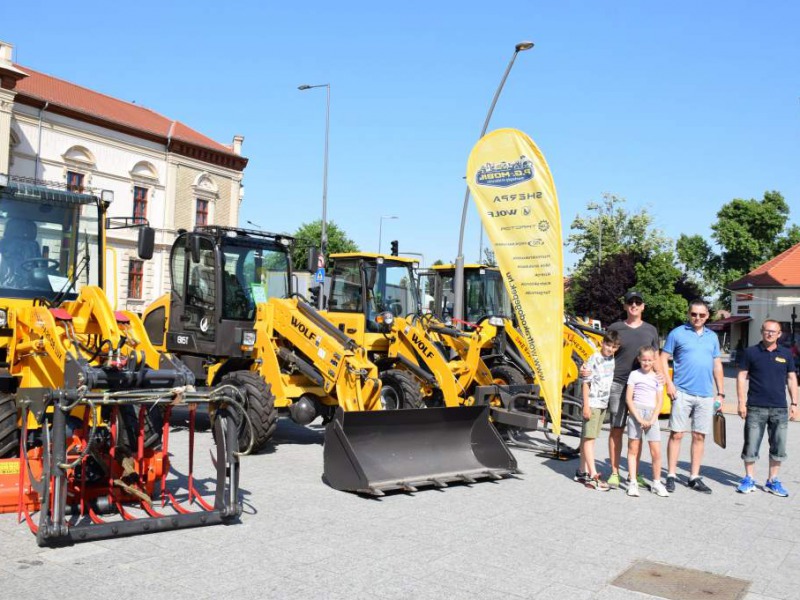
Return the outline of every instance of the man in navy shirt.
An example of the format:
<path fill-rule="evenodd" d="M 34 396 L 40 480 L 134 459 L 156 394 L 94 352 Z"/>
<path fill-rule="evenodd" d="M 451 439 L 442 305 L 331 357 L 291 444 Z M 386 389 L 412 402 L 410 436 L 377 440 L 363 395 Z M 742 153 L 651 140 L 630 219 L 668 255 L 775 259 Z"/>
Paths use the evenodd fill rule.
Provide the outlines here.
<path fill-rule="evenodd" d="M 662 372 L 669 375 L 668 362 L 671 356 L 674 360 L 674 378 L 667 377 L 667 392 L 673 402 L 670 418 L 670 434 L 667 451 L 668 469 L 666 488 L 669 493 L 674 492 L 677 479 L 676 471 L 683 433 L 691 430 L 692 435 L 690 476 L 688 482 L 690 488 L 703 493 L 711 493 L 711 489 L 702 480 L 700 473 L 706 435 L 711 432 L 716 402 L 722 403 L 724 399 L 724 382 L 719 343 L 716 334 L 704 326 L 710 314 L 708 304 L 699 298 L 690 303 L 687 323 L 672 330 L 668 335 L 662 350 Z"/>
<path fill-rule="evenodd" d="M 765 320 L 761 328 L 762 341 L 758 344 L 747 348 L 741 358 L 737 380 L 738 414 L 745 419 L 744 432 L 744 445 L 742 453 L 746 475 L 736 490 L 742 494 L 754 491 L 754 464 L 757 459 L 765 428 L 768 430 L 769 450 L 769 476 L 763 490 L 785 498 L 788 493 L 777 478 L 782 460 L 786 458 L 786 438 L 789 418 L 796 419 L 798 414 L 798 387 L 794 361 L 789 349 L 779 346 L 777 341 L 781 333 L 781 324 L 773 320 Z M 787 386 L 791 403 L 787 408 L 786 393 Z"/>

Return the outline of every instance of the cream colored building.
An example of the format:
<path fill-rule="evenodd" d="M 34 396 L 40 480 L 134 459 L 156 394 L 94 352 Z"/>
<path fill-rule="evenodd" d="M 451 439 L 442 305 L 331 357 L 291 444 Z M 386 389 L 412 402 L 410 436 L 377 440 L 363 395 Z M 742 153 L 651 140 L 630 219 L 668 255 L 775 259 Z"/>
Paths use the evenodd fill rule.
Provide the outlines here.
<path fill-rule="evenodd" d="M 12 62 L 12 45 L 0 41 L 0 174 L 45 185 L 84 189 L 99 194 L 101 190 L 111 190 L 115 198 L 109 212 L 117 225 L 143 218 L 156 230 L 156 250 L 152 260 L 144 262 L 138 260 L 135 247 L 136 229 L 107 229 L 109 243 L 116 251 L 117 307 L 139 312 L 153 300 L 169 290 L 168 256 L 177 229 L 189 229 L 202 223 L 236 226 L 243 194 L 242 177 L 248 160 L 241 155 L 243 136 L 235 136 L 229 146 L 219 143 L 178 121 L 163 116 L 151 109 L 102 94 Z"/>
<path fill-rule="evenodd" d="M 800 243 L 728 285 L 731 292 L 731 316 L 727 319 L 731 326 L 731 348 L 736 348 L 741 342 L 741 346 L 753 345 L 761 341 L 760 328 L 764 320 L 773 319 L 781 323 L 783 334 L 780 340 L 784 343 L 789 342 L 793 333 L 800 339 Z"/>

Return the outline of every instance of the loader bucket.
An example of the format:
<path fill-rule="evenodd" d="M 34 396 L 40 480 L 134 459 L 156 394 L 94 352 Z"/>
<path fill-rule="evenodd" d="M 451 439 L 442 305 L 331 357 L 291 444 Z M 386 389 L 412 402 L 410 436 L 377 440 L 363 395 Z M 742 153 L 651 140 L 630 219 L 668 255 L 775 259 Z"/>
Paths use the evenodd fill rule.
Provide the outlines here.
<path fill-rule="evenodd" d="M 348 412 L 338 409 L 334 418 L 326 427 L 324 450 L 324 480 L 335 489 L 380 496 L 389 490 L 417 491 L 417 487 L 428 486 L 444 487 L 453 482 L 473 483 L 480 479 L 500 479 L 517 471 L 516 461 L 491 423 L 487 405 L 462 407 Z"/>

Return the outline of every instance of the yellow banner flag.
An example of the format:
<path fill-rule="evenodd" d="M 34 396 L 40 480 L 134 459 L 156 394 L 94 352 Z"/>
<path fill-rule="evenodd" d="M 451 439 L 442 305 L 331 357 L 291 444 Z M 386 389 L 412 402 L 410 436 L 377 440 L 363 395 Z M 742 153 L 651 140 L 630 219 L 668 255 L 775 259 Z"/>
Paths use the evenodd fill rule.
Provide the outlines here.
<path fill-rule="evenodd" d="M 518 325 L 530 351 L 533 369 L 552 420 L 554 433 L 560 434 L 561 424 L 563 320 L 563 260 L 560 212 L 554 182 L 545 158 L 533 141 L 523 132 L 513 129 L 501 129 L 492 132 L 480 139 L 470 154 L 467 169 L 467 181 L 478 208 L 518 321 Z"/>

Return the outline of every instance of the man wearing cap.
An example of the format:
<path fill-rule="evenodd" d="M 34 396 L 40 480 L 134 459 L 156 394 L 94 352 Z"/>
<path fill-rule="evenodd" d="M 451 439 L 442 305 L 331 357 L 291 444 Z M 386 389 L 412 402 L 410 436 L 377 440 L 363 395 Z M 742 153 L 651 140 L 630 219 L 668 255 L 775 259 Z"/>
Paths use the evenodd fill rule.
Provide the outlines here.
<path fill-rule="evenodd" d="M 676 471 L 683 434 L 688 431 L 692 433 L 690 474 L 687 486 L 697 491 L 708 494 L 712 491 L 699 476 L 704 450 L 705 437 L 711 432 L 714 413 L 724 400 L 724 381 L 718 335 L 704 326 L 710 314 L 708 305 L 704 300 L 696 299 L 691 302 L 689 307 L 688 322 L 675 328 L 668 334 L 661 354 L 662 372 L 669 374 L 668 361 L 673 358 L 673 378 L 667 377 L 667 392 L 672 400 L 672 408 L 670 418 L 670 436 L 667 449 L 668 469 L 666 488 L 669 493 L 674 492 L 677 479 Z"/>
<path fill-rule="evenodd" d="M 608 479 L 608 485 L 613 488 L 618 488 L 620 483 L 619 466 L 623 444 L 622 439 L 628 415 L 625 392 L 625 388 L 631 372 L 639 368 L 638 357 L 639 349 L 643 346 L 659 347 L 659 337 L 656 328 L 643 320 L 642 315 L 645 307 L 642 292 L 631 290 L 624 295 L 624 306 L 627 319 L 610 324 L 607 331 L 618 331 L 620 345 L 615 355 L 615 368 L 608 409 L 610 417 L 611 431 L 609 437 L 609 455 L 612 472 Z M 656 361 L 655 366 L 658 373 L 660 368 L 660 361 Z M 589 376 L 582 370 L 581 376 Z M 644 481 L 639 483 L 644 488 Z"/>

